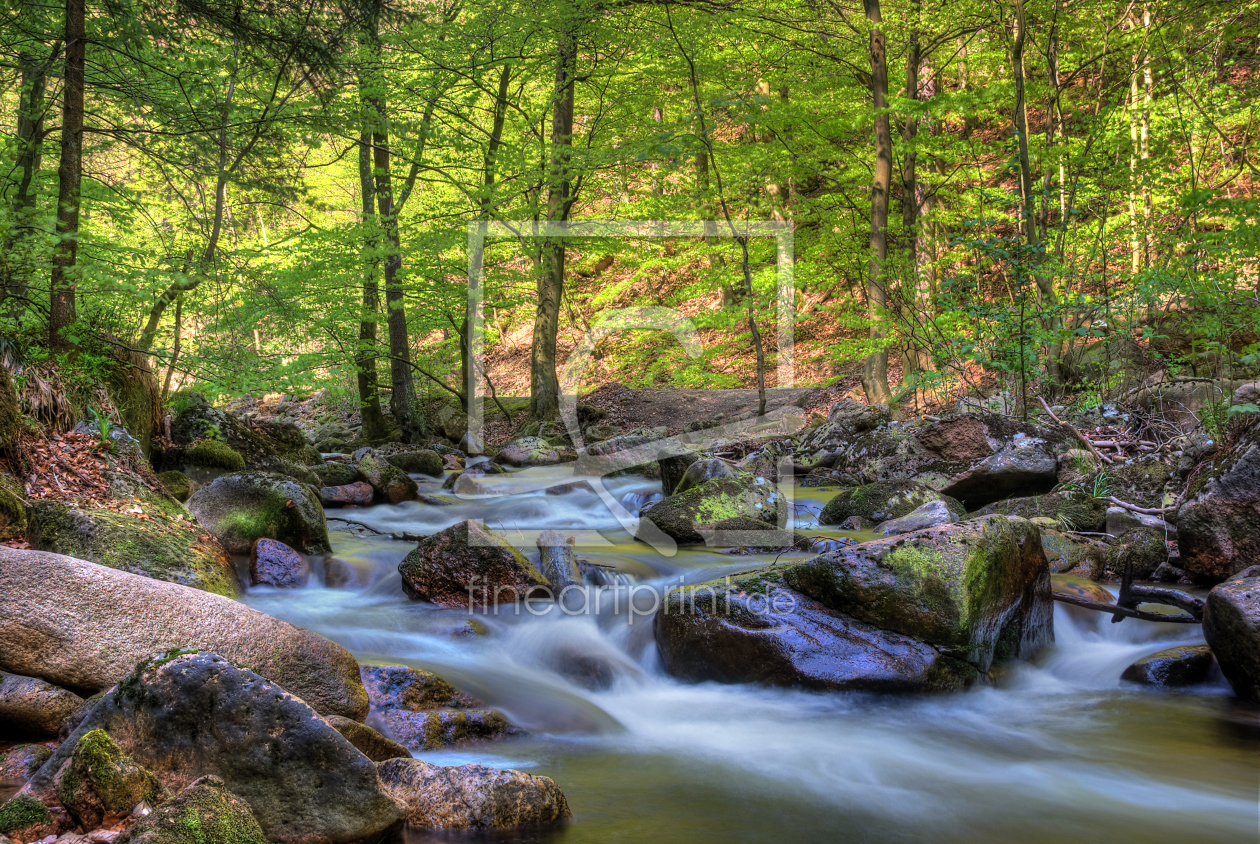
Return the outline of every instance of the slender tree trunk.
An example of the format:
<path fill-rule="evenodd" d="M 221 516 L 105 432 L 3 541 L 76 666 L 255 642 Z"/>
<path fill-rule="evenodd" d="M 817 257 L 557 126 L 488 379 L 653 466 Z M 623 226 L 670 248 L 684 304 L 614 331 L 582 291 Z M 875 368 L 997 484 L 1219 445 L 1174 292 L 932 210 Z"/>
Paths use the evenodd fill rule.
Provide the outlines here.
<path fill-rule="evenodd" d="M 17 146 L 16 168 L 19 181 L 13 204 L 13 224 L 0 249 L 0 300 L 7 300 L 7 312 L 12 319 L 18 319 L 27 307 L 27 267 L 19 266 L 24 258 L 22 244 L 30 242 L 29 234 L 35 223 L 36 194 L 34 181 L 41 164 L 44 101 L 48 62 L 36 56 L 23 53 L 19 58 L 21 72 L 16 140 Z"/>
<path fill-rule="evenodd" d="M 1150 170 L 1149 165 L 1149 145 L 1151 110 L 1153 98 L 1153 80 L 1149 45 L 1143 52 L 1143 105 L 1141 114 L 1140 141 L 1141 176 L 1145 238 L 1143 246 L 1143 258 L 1146 266 L 1151 266 L 1154 234 L 1153 229 L 1153 207 Z M 1144 6 L 1143 23 L 1148 46 L 1151 34 L 1152 18 L 1149 2 Z"/>
<path fill-rule="evenodd" d="M 888 355 L 883 327 L 887 302 L 887 232 L 889 197 L 892 175 L 892 142 L 887 100 L 888 84 L 885 42 L 879 0 L 864 0 L 864 8 L 871 27 L 869 42 L 872 93 L 875 112 L 875 163 L 871 194 L 870 245 L 866 290 L 870 323 L 869 333 L 872 349 L 864 363 L 861 379 L 868 402 L 872 404 L 888 404 L 891 399 L 887 371 Z"/>
<path fill-rule="evenodd" d="M 50 292 L 49 340 L 52 347 L 63 348 L 70 344 L 62 331 L 76 320 L 76 292 L 73 277 L 76 266 L 80 211 L 84 113 L 84 93 L 86 46 L 85 20 L 86 0 L 65 0 L 65 59 L 63 85 L 63 105 L 60 161 L 58 170 L 59 184 L 56 231 L 58 240 L 53 258 Z"/>
<path fill-rule="evenodd" d="M 1142 239 L 1138 208 L 1139 180 L 1139 164 L 1140 142 L 1139 138 L 1138 69 L 1136 66 L 1130 77 L 1130 86 L 1128 99 L 1130 131 L 1130 184 L 1128 194 L 1130 231 L 1129 236 L 1131 273 L 1136 276 L 1142 268 Z"/>
<path fill-rule="evenodd" d="M 559 385 L 556 373 L 556 350 L 559 315 L 564 283 L 566 247 L 563 237 L 548 237 L 542 244 L 540 269 L 537 289 L 538 297 L 533 333 L 531 360 L 531 394 L 530 417 L 537 420 L 554 420 L 559 418 Z M 553 97 L 551 142 L 546 219 L 550 224 L 566 221 L 572 201 L 571 159 L 577 49 L 575 21 L 567 21 L 559 34 Z"/>
<path fill-rule="evenodd" d="M 175 313 L 175 328 L 171 359 L 168 365 L 161 394 L 163 403 L 169 395 L 175 369 L 181 353 L 182 329 L 182 294 L 177 299 Z"/>
<path fill-rule="evenodd" d="M 365 231 L 364 251 L 367 257 L 364 263 L 364 280 L 362 288 L 362 312 L 355 362 L 363 438 L 370 441 L 383 440 L 389 431 L 380 406 L 377 360 L 378 329 L 377 318 L 380 308 L 379 286 L 377 281 L 375 252 L 378 246 L 375 231 L 375 195 L 373 182 L 371 133 L 366 130 L 360 134 L 358 159 L 361 202 L 361 213 Z"/>

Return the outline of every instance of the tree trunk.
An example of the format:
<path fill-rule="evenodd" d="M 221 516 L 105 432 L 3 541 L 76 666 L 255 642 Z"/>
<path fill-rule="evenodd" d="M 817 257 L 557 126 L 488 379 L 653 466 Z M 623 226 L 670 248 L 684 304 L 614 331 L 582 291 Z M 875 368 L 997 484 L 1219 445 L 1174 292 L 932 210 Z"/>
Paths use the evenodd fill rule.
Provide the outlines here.
<path fill-rule="evenodd" d="M 892 174 L 892 143 L 887 101 L 888 84 L 885 37 L 880 27 L 882 23 L 879 0 L 864 0 L 864 8 L 871 26 L 869 45 L 871 68 L 871 85 L 875 115 L 875 143 L 876 153 L 871 198 L 870 252 L 866 289 L 872 349 L 864 363 L 861 379 L 868 402 L 872 404 L 888 404 L 891 399 L 887 373 L 888 353 L 882 325 L 886 310 L 887 256 L 887 232 L 889 197 Z"/>
<path fill-rule="evenodd" d="M 566 247 L 562 237 L 549 237 L 542 244 L 538 287 L 538 298 L 533 333 L 531 361 L 531 391 L 530 418 L 537 420 L 554 420 L 559 418 L 559 385 L 556 373 L 556 345 L 565 269 Z M 571 29 L 564 29 L 559 34 L 553 97 L 551 152 L 548 180 L 547 221 L 551 224 L 566 221 L 572 201 L 571 154 L 575 92 L 574 77 L 577 54 L 576 34 Z"/>
<path fill-rule="evenodd" d="M 1146 267 L 1151 265 L 1153 245 L 1153 207 L 1150 170 L 1149 165 L 1149 144 L 1151 109 L 1153 98 L 1153 81 L 1149 45 L 1143 52 L 1143 106 L 1141 114 L 1140 141 L 1141 176 L 1143 202 L 1143 212 L 1145 235 L 1143 247 L 1143 256 Z M 1144 6 L 1143 21 L 1147 42 L 1149 44 L 1152 22 L 1150 7 L 1149 3 Z"/>
<path fill-rule="evenodd" d="M 30 240 L 28 233 L 35 223 L 36 194 L 33 185 L 41 163 L 44 99 L 48 66 L 46 60 L 24 53 L 19 56 L 21 72 L 16 140 L 17 148 L 16 169 L 19 174 L 17 193 L 14 198 L 12 227 L 0 249 L 0 301 L 7 301 L 8 316 L 16 321 L 26 309 L 29 268 L 20 266 L 23 251 L 21 244 Z"/>
<path fill-rule="evenodd" d="M 373 254 L 378 246 L 375 231 L 375 195 L 373 186 L 371 134 L 364 130 L 359 139 L 359 171 L 362 218 L 365 230 L 365 253 L 369 256 L 365 262 L 362 295 L 362 313 L 359 329 L 359 341 L 355 358 L 356 376 L 360 405 L 363 438 L 370 441 L 383 440 L 389 432 L 380 406 L 376 351 L 378 341 L 377 318 L 380 307 L 379 287 L 376 277 L 376 260 Z"/>
<path fill-rule="evenodd" d="M 76 320 L 76 294 L 73 276 L 76 264 L 80 214 L 84 108 L 85 56 L 86 41 L 85 26 L 85 0 L 65 0 L 65 58 L 63 88 L 63 106 L 60 161 L 58 170 L 59 186 L 56 230 L 58 238 L 53 260 L 50 290 L 49 342 L 54 348 L 63 348 L 70 344 L 62 331 Z"/>

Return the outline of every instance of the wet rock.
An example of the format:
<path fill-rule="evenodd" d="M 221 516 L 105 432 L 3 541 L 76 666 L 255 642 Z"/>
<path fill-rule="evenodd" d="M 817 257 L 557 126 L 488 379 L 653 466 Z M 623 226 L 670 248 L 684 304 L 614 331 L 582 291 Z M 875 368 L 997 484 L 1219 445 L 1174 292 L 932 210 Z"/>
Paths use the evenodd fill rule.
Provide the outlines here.
<path fill-rule="evenodd" d="M 525 436 L 513 439 L 498 452 L 495 460 L 504 466 L 521 467 L 559 464 L 562 460 L 561 451 L 542 438 Z"/>
<path fill-rule="evenodd" d="M 828 607 L 885 630 L 898 632 L 934 646 L 986 672 L 996 659 L 1027 658 L 1053 639 L 1050 575 L 1037 528 L 1026 520 L 992 516 L 953 525 L 947 525 L 846 548 L 784 568 L 783 583 Z"/>
<path fill-rule="evenodd" d="M 385 736 L 372 727 L 340 716 L 329 716 L 325 720 L 367 758 L 374 762 L 382 762 L 392 758 L 411 758 L 411 753 L 399 743 Z"/>
<path fill-rule="evenodd" d="M 553 824 L 571 816 L 564 794 L 551 779 L 509 770 L 498 770 L 479 765 L 440 767 L 417 760 L 392 760 L 379 765 L 381 781 L 405 812 L 407 823 L 416 827 L 449 829 L 504 828 Z"/>
<path fill-rule="evenodd" d="M 459 746 L 472 742 L 500 739 L 516 731 L 498 711 L 476 709 L 439 709 L 417 712 L 395 709 L 387 709 L 372 713 L 369 718 L 381 731 L 406 748 L 418 752 Z"/>
<path fill-rule="evenodd" d="M 1131 567 L 1132 577 L 1137 580 L 1148 580 L 1156 569 L 1169 559 L 1168 546 L 1161 531 L 1140 527 L 1125 532 L 1109 550 L 1106 560 L 1106 567 L 1118 576 L 1122 576 L 1127 566 Z"/>
<path fill-rule="evenodd" d="M 640 523 L 636 537 L 645 541 L 652 538 L 652 527 L 681 544 L 696 544 L 705 540 L 699 529 L 737 517 L 748 517 L 771 526 L 777 526 L 786 520 L 786 509 L 782 498 L 773 485 L 762 478 L 742 475 L 732 478 L 720 478 L 644 506 L 640 511 Z"/>
<path fill-rule="evenodd" d="M 1172 565 L 1168 560 L 1159 565 L 1151 575 L 1151 580 L 1163 583 L 1177 583 L 1187 576 L 1183 570 Z"/>
<path fill-rule="evenodd" d="M 876 628 L 845 613 L 835 611 L 783 585 L 782 570 L 771 568 L 727 579 L 669 590 L 653 623 L 661 659 L 668 673 L 683 680 L 750 683 L 824 690 L 858 690 L 884 692 L 940 691 L 966 687 L 976 675 L 974 668 L 908 636 Z"/>
<path fill-rule="evenodd" d="M 442 457 L 434 451 L 426 449 L 426 450 L 396 453 L 386 458 L 389 463 L 409 474 L 422 474 L 437 477 L 443 475 L 445 468 Z"/>
<path fill-rule="evenodd" d="M 399 811 L 382 789 L 373 764 L 306 704 L 272 683 L 211 653 L 172 652 L 142 663 L 101 701 L 23 791 L 41 798 L 55 790 L 54 773 L 60 771 L 83 736 L 103 730 L 136 764 L 150 770 L 159 782 L 172 789 L 209 774 L 219 777 L 247 804 L 270 843 L 285 844 L 314 841 L 357 842 L 382 832 L 396 822 Z"/>
<path fill-rule="evenodd" d="M 412 600 L 426 600 L 441 606 L 477 607 L 522 600 L 537 587 L 547 587 L 551 584 L 531 563 L 496 532 L 468 519 L 422 540 L 399 565 L 403 589 Z"/>
<path fill-rule="evenodd" d="M 573 537 L 567 538 L 555 531 L 543 531 L 536 540 L 539 549 L 540 559 L 539 570 L 550 583 L 554 595 L 558 596 L 567 586 L 581 583 L 581 575 L 578 569 L 573 549 Z"/>
<path fill-rule="evenodd" d="M 1213 662 L 1212 650 L 1205 646 L 1184 646 L 1167 649 L 1143 658 L 1128 666 L 1121 675 L 1122 680 L 1160 687 L 1181 687 L 1205 682 L 1210 674 Z"/>
<path fill-rule="evenodd" d="M 839 525 L 852 516 L 857 516 L 869 522 L 878 523 L 907 515 L 922 505 L 932 501 L 943 501 L 958 517 L 966 513 L 961 504 L 919 482 L 902 480 L 880 482 L 842 491 L 825 504 L 819 516 L 819 523 L 825 525 Z"/>
<path fill-rule="evenodd" d="M 358 481 L 347 485 L 334 487 L 324 487 L 319 490 L 319 496 L 322 507 L 330 507 L 363 506 L 370 505 L 374 498 L 375 492 L 370 484 L 362 481 Z"/>
<path fill-rule="evenodd" d="M 680 446 L 661 450 L 658 454 L 657 461 L 660 471 L 665 496 L 672 494 L 682 480 L 689 467 L 694 464 L 700 459 L 698 455 Z"/>
<path fill-rule="evenodd" d="M 1107 509 L 1096 499 L 1088 495 L 1061 492 L 1039 496 L 1008 499 L 981 507 L 974 515 L 984 515 L 997 514 L 1031 519 L 1041 517 L 1056 520 L 1062 529 L 1091 532 L 1103 531 L 1106 521 Z"/>
<path fill-rule="evenodd" d="M 694 461 L 685 469 L 683 475 L 674 489 L 672 494 L 680 494 L 714 480 L 725 478 L 738 478 L 742 474 L 729 464 L 717 458 Z"/>
<path fill-rule="evenodd" d="M 418 490 L 416 482 L 403 471 L 375 454 L 369 454 L 359 460 L 357 466 L 360 478 L 370 484 L 379 500 L 394 504 L 414 499 Z"/>
<path fill-rule="evenodd" d="M 255 542 L 251 551 L 250 566 L 251 582 L 255 585 L 265 585 L 283 588 L 295 588 L 305 585 L 311 574 L 311 570 L 305 559 L 293 549 L 282 543 L 270 539 L 262 538 Z"/>
<path fill-rule="evenodd" d="M 63 721 L 71 715 L 84 703 L 79 695 L 40 679 L 12 674 L 0 671 L 0 735 L 28 738 L 56 738 L 59 732 Z"/>
<path fill-rule="evenodd" d="M 1251 702 L 1260 702 L 1260 578 L 1254 577 L 1228 581 L 1213 588 L 1207 598 L 1203 621 L 1203 633 L 1224 675 L 1238 696 Z"/>
<path fill-rule="evenodd" d="M 176 500 L 182 503 L 187 501 L 192 492 L 192 486 L 190 480 L 184 473 L 177 470 L 170 470 L 159 474 L 158 479 L 165 490 Z"/>
<path fill-rule="evenodd" d="M 229 791 L 223 780 L 214 776 L 205 776 L 194 781 L 176 795 L 159 806 L 151 813 L 141 818 L 119 838 L 115 840 L 115 844 L 266 844 L 267 839 L 245 800 Z"/>
<path fill-rule="evenodd" d="M 544 489 L 544 494 L 552 496 L 557 496 L 566 495 L 574 492 L 581 491 L 588 492 L 594 494 L 595 490 L 588 481 L 584 480 L 555 485 Z"/>
<path fill-rule="evenodd" d="M 1260 423 L 1255 423 L 1243 432 L 1229 453 L 1217 456 L 1201 469 L 1177 514 L 1178 540 L 1183 567 L 1193 578 L 1205 582 L 1219 581 L 1254 564 L 1260 557 Z"/>
<path fill-rule="evenodd" d="M 314 471 L 323 487 L 338 487 L 353 484 L 359 481 L 359 475 L 357 469 L 352 464 L 327 462 L 315 467 Z"/>
<path fill-rule="evenodd" d="M 78 690 L 101 691 L 127 678 L 138 661 L 170 648 L 189 647 L 212 649 L 238 664 L 248 667 L 305 700 L 321 714 L 337 714 L 361 720 L 367 714 L 368 700 L 360 680 L 357 662 L 344 648 L 324 638 L 220 596 L 122 572 L 59 555 L 0 547 L 0 589 L 5 611 L 0 613 L 0 668 Z"/>
<path fill-rule="evenodd" d="M 188 508 L 201 524 L 215 535 L 229 553 L 246 555 L 258 538 L 274 539 L 308 554 L 322 554 L 330 551 L 324 512 L 314 488 L 277 474 L 240 474 L 220 477 L 198 490 L 189 501 Z"/>
<path fill-rule="evenodd" d="M 547 663 L 550 668 L 579 686 L 595 691 L 609 689 L 617 676 L 613 663 L 603 655 L 584 650 L 578 646 L 562 645 L 549 655 Z"/>
<path fill-rule="evenodd" d="M 71 556 L 142 576 L 181 584 L 217 594 L 234 597 L 241 593 L 240 581 L 225 548 L 198 526 L 172 511 L 183 508 L 151 500 L 128 508 L 141 511 L 150 518 L 141 522 L 135 512 L 115 512 L 101 508 L 80 507 L 53 500 L 33 501 L 29 511 L 29 541 L 32 548 Z"/>
<path fill-rule="evenodd" d="M 876 529 L 877 534 L 887 536 L 897 535 L 946 524 L 956 523 L 959 519 L 944 501 L 935 500 L 924 503 L 904 516 L 882 522 Z"/>
<path fill-rule="evenodd" d="M 84 829 L 94 829 L 104 825 L 111 826 L 128 816 L 140 802 L 155 805 L 165 798 L 165 790 L 152 773 L 138 764 L 118 747 L 104 730 L 94 729 L 85 732 L 78 731 L 68 744 L 72 748 L 67 755 L 60 748 L 51 762 L 59 767 L 52 776 L 52 785 L 58 800 Z"/>
<path fill-rule="evenodd" d="M 397 709 L 416 712 L 440 708 L 473 708 L 483 706 L 481 702 L 461 692 L 447 681 L 430 672 L 401 665 L 364 665 L 360 668 L 362 680 L 374 710 Z"/>
<path fill-rule="evenodd" d="M 23 783 L 31 777 L 52 755 L 51 748 L 42 744 L 27 744 L 15 746 L 0 756 L 0 785 Z"/>
<path fill-rule="evenodd" d="M 1260 565 L 1256 565 L 1243 570 L 1233 575 L 1227 579 L 1227 582 L 1232 581 L 1255 577 L 1260 577 Z"/>
<path fill-rule="evenodd" d="M 1073 576 L 1057 575 L 1052 578 L 1052 593 L 1064 595 L 1106 605 L 1114 604 L 1116 599 L 1112 593 L 1102 586 L 1085 579 Z M 1078 621 L 1098 621 L 1100 612 L 1060 601 L 1059 605 L 1070 615 Z"/>

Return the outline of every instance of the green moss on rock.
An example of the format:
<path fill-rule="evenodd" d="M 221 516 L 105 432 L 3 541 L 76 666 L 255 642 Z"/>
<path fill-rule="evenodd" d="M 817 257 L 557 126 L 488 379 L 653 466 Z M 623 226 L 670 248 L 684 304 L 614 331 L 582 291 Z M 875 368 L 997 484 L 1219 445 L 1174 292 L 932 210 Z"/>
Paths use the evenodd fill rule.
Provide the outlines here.
<path fill-rule="evenodd" d="M 877 523 L 905 516 L 924 504 L 933 501 L 943 501 L 952 513 L 960 517 L 965 515 L 965 508 L 957 500 L 936 491 L 924 483 L 908 480 L 891 480 L 878 482 L 841 491 L 824 505 L 819 517 L 819 523 L 827 525 L 841 524 L 851 516 L 858 516 L 869 522 Z"/>
<path fill-rule="evenodd" d="M 188 464 L 205 468 L 221 469 L 231 472 L 237 472 L 245 469 L 245 462 L 242 456 L 221 440 L 207 439 L 196 443 L 185 451 L 184 458 Z"/>
<path fill-rule="evenodd" d="M 27 509 L 22 487 L 15 479 L 0 471 L 0 541 L 22 540 L 26 538 L 28 527 Z"/>
<path fill-rule="evenodd" d="M 158 480 L 171 496 L 180 502 L 185 502 L 191 494 L 191 482 L 185 474 L 176 470 L 164 471 L 158 475 Z"/>
<path fill-rule="evenodd" d="M 126 816 L 140 801 L 156 802 L 164 796 L 164 790 L 151 772 L 139 766 L 116 745 L 104 730 L 96 729 L 80 735 L 72 753 L 70 764 L 61 771 L 56 784 L 58 799 L 87 827 L 98 825 L 105 816 Z"/>
<path fill-rule="evenodd" d="M 119 840 L 119 844 L 265 844 L 266 837 L 245 801 L 228 790 L 224 782 L 216 776 L 206 776 L 194 782 L 173 798 L 160 806 L 150 815 L 140 820 Z"/>
<path fill-rule="evenodd" d="M 19 794 L 0 807 L 0 833 L 8 833 L 34 826 L 50 823 L 52 819 L 50 812 L 40 801 L 31 796 Z"/>
<path fill-rule="evenodd" d="M 20 432 L 22 423 L 21 418 L 19 399 L 8 371 L 4 366 L 0 365 L 0 450 L 5 450 L 11 448 Z"/>

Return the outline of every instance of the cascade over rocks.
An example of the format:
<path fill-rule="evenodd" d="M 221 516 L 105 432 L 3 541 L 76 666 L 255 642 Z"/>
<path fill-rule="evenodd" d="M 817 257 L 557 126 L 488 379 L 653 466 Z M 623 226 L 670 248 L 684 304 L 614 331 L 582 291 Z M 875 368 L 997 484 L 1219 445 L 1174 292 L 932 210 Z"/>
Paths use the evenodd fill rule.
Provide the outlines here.
<path fill-rule="evenodd" d="M 1239 697 L 1252 702 L 1260 702 L 1260 576 L 1227 581 L 1212 589 L 1206 602 L 1203 620 L 1203 634 L 1225 677 Z"/>
<path fill-rule="evenodd" d="M 81 697 L 70 691 L 34 677 L 27 677 L 0 671 L 0 737 L 11 736 L 30 738 L 54 738 L 58 736 L 63 722 L 77 711 L 84 701 Z"/>
<path fill-rule="evenodd" d="M 1191 577 L 1204 582 L 1218 582 L 1260 560 L 1260 422 L 1255 422 L 1241 434 L 1227 454 L 1218 454 L 1202 467 L 1177 514 L 1178 542 L 1183 567 Z"/>
<path fill-rule="evenodd" d="M 992 516 L 842 548 L 783 569 L 783 583 L 830 608 L 847 614 L 887 631 L 895 631 L 931 645 L 986 672 L 996 659 L 1027 658 L 1053 639 L 1053 614 L 1049 570 L 1037 527 L 1023 519 Z"/>
<path fill-rule="evenodd" d="M 550 583 L 530 562 L 495 531 L 468 519 L 424 539 L 398 565 L 404 591 L 412 600 L 426 600 L 442 606 L 471 608 L 521 600 L 538 587 L 550 587 Z"/>
<path fill-rule="evenodd" d="M 230 554 L 248 554 L 254 542 L 261 538 L 273 539 L 311 555 L 331 552 L 323 508 L 315 488 L 278 474 L 252 473 L 220 477 L 198 490 L 188 502 L 188 508 L 201 524 L 214 534 Z"/>
<path fill-rule="evenodd" d="M 373 764 L 302 701 L 275 684 L 212 653 L 173 651 L 143 662 L 98 703 L 77 729 L 22 791 L 45 800 L 64 788 L 64 777 L 57 777 L 84 737 L 101 731 L 137 765 L 147 768 L 166 790 L 180 790 L 206 775 L 217 776 L 247 804 L 269 842 L 283 844 L 319 841 L 350 844 L 383 832 L 399 819 L 401 812 L 384 790 Z"/>
<path fill-rule="evenodd" d="M 511 770 L 498 770 L 475 764 L 453 767 L 441 767 L 416 759 L 394 759 L 379 765 L 381 781 L 405 812 L 407 823 L 418 827 L 448 829 L 508 828 L 513 826 L 553 824 L 572 816 L 562 791 L 550 778 L 534 776 Z"/>
<path fill-rule="evenodd" d="M 670 590 L 654 620 L 654 630 L 663 665 L 670 674 L 684 680 L 750 683 L 833 691 L 918 692 L 955 690 L 968 686 L 976 676 L 975 668 L 909 636 L 877 628 L 850 615 L 829 608 L 784 585 L 783 567 L 773 567 L 729 578 Z"/>
<path fill-rule="evenodd" d="M 61 555 L 0 547 L 0 668 L 76 690 L 94 693 L 106 689 L 127 677 L 138 661 L 175 647 L 205 648 L 247 667 L 301 698 L 322 714 L 337 714 L 361 721 L 368 711 L 368 698 L 360 680 L 357 662 L 344 648 L 320 636 L 247 607 L 228 598 L 173 584 L 141 577 Z"/>
<path fill-rule="evenodd" d="M 732 477 L 717 478 L 642 507 L 637 537 L 646 540 L 651 538 L 650 525 L 680 544 L 696 544 L 704 541 L 703 528 L 716 528 L 719 524 L 746 518 L 774 527 L 786 522 L 786 509 L 782 497 L 771 483 L 762 478 L 742 473 Z"/>

